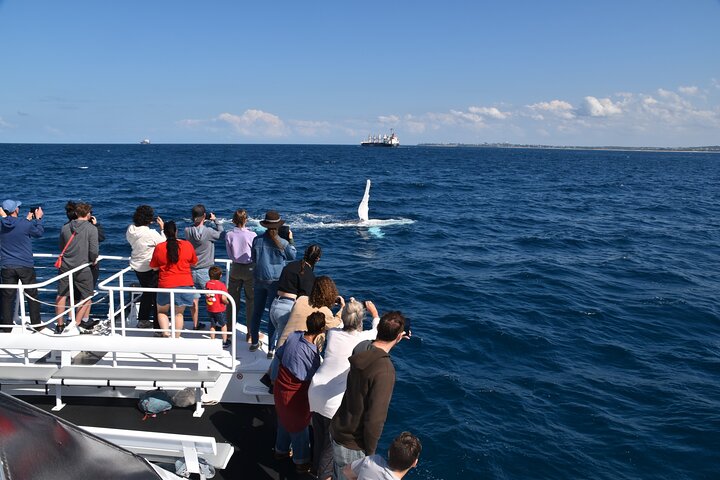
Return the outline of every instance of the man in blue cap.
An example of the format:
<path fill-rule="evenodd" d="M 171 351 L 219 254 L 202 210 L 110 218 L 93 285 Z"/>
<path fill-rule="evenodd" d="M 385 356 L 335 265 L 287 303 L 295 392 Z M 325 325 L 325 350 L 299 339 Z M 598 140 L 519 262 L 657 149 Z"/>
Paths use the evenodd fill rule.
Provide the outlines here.
<path fill-rule="evenodd" d="M 29 211 L 26 217 L 19 217 L 19 209 L 21 202 L 13 200 L 5 200 L 2 205 L 0 227 L 0 275 L 3 284 L 10 284 L 17 285 L 19 280 L 24 284 L 34 284 L 36 280 L 31 239 L 41 237 L 45 231 L 42 222 L 43 212 L 41 206 Z M 2 325 L 13 325 L 14 313 L 14 302 L 17 290 L 8 288 L 2 290 Z M 29 315 L 32 325 L 41 323 L 40 312 L 40 304 L 37 300 L 37 289 L 27 289 Z M 0 328 L 0 332 L 9 333 L 10 328 Z"/>

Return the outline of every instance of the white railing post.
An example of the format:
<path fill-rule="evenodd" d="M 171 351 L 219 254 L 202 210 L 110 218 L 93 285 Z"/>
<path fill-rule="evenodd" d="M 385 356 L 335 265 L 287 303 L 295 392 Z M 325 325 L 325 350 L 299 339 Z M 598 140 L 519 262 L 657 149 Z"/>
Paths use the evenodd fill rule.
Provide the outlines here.
<path fill-rule="evenodd" d="M 21 280 L 19 278 L 18 282 L 17 301 L 18 309 L 19 307 L 20 324 L 22 328 L 22 333 L 25 333 L 26 329 L 25 318 L 26 308 L 25 310 L 24 293 L 24 288 Z"/>

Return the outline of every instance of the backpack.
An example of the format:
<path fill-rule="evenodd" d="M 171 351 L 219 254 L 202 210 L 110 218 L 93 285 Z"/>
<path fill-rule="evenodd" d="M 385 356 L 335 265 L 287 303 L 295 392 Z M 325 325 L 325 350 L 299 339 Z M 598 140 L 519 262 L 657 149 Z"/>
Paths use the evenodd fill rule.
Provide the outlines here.
<path fill-rule="evenodd" d="M 142 394 L 139 399 L 138 407 L 145 415 L 143 420 L 145 420 L 149 417 L 156 417 L 158 413 L 163 413 L 171 409 L 173 405 L 170 397 L 165 391 L 159 389 L 151 391 L 148 391 Z"/>
<path fill-rule="evenodd" d="M 172 402 L 174 406 L 183 408 L 191 406 L 196 403 L 195 389 L 191 388 L 186 388 L 179 391 L 172 396 Z"/>

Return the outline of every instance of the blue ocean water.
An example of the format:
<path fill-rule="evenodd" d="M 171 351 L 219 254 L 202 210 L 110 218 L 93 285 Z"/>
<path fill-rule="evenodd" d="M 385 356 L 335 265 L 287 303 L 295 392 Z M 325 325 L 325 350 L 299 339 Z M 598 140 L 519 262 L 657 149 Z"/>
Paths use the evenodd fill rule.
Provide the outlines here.
<path fill-rule="evenodd" d="M 226 221 L 236 207 L 245 207 L 256 221 L 269 209 L 277 209 L 289 221 L 300 249 L 313 241 L 324 247 L 317 273 L 332 275 L 344 296 L 374 300 L 381 312 L 397 308 L 412 319 L 414 339 L 400 343 L 392 353 L 397 369 L 397 383 L 380 447 L 384 449 L 402 429 L 420 435 L 424 448 L 418 468 L 406 478 L 440 479 L 717 478 L 720 474 L 720 325 L 716 300 L 718 292 L 720 154 L 409 147 L 370 150 L 354 146 L 200 145 L 0 145 L 4 168 L 4 196 L 45 207 L 47 235 L 35 243 L 36 251 L 55 252 L 66 199 L 89 200 L 108 237 L 101 247 L 102 254 L 128 255 L 124 234 L 136 205 L 150 203 L 165 220 L 187 221 L 192 204 L 201 202 Z M 392 220 L 370 228 L 353 224 L 367 178 L 372 180 L 370 219 Z"/>

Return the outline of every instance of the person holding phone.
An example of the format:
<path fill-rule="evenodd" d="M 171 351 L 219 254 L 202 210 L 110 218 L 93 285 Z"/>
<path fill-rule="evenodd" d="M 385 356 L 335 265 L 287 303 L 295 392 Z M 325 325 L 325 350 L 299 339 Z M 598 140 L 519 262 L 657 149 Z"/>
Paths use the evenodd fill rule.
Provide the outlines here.
<path fill-rule="evenodd" d="M 32 239 L 42 237 L 44 233 L 44 228 L 42 223 L 43 211 L 41 207 L 32 208 L 25 217 L 21 217 L 19 208 L 23 203 L 13 200 L 5 200 L 2 205 L 0 228 L 0 275 L 4 284 L 16 284 L 20 281 L 25 284 L 32 284 L 36 282 L 36 277 L 32 249 Z M 17 290 L 13 289 L 2 289 L 2 324 L 7 326 L 14 325 L 14 313 L 13 309 Z M 40 326 L 40 304 L 37 300 L 37 289 L 29 289 L 25 290 L 27 296 L 33 299 L 28 301 L 28 307 L 31 323 Z M 10 333 L 10 328 L 0 328 L 0 333 Z"/>

